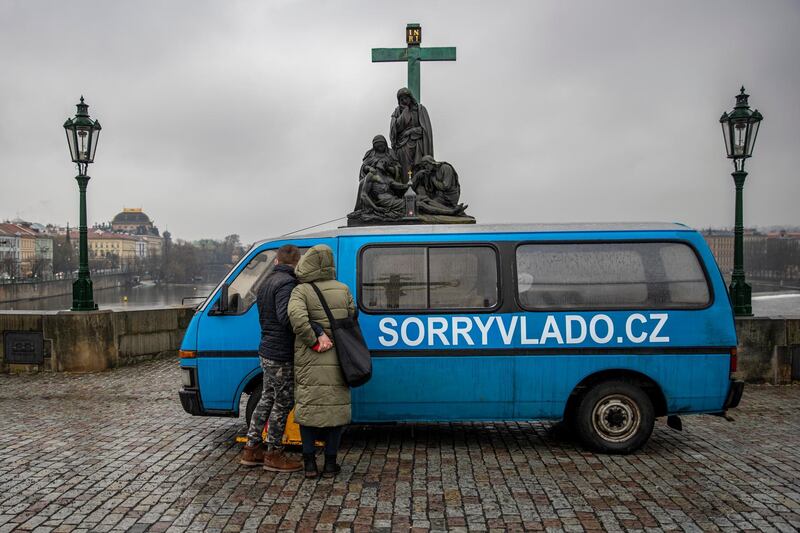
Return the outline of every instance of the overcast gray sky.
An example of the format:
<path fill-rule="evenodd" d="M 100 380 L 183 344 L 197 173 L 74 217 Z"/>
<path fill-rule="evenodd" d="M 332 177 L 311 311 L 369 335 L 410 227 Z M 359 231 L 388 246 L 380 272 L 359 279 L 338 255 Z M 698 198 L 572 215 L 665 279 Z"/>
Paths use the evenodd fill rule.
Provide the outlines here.
<path fill-rule="evenodd" d="M 371 47 L 403 47 L 406 22 L 422 23 L 424 46 L 457 46 L 458 61 L 422 65 L 422 100 L 431 115 L 437 159 L 452 162 L 461 177 L 462 199 L 479 222 L 678 221 L 697 227 L 733 225 L 733 187 L 717 118 L 732 107 L 740 85 L 745 84 L 753 105 L 765 115 L 745 191 L 745 225 L 800 224 L 797 205 L 800 198 L 800 3 L 793 1 L 424 2 L 225 1 L 117 2 L 6 0 L 0 6 L 0 217 L 77 225 L 78 197 L 62 125 L 82 93 L 103 126 L 89 190 L 89 222 L 107 221 L 124 206 L 141 208 L 177 238 L 192 239 L 238 233 L 246 243 L 345 215 L 353 206 L 360 160 L 374 135 L 387 132 L 397 89 L 407 84 L 405 63 L 370 63 Z"/>

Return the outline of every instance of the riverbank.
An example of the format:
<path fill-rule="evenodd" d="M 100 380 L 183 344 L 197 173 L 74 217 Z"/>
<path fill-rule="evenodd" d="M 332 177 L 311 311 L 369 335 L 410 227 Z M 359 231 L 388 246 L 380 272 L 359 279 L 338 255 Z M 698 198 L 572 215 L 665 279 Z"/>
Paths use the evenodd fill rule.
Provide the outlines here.
<path fill-rule="evenodd" d="M 133 287 L 124 285 L 111 287 L 95 291 L 94 296 L 95 301 L 101 310 L 112 310 L 119 311 L 129 309 L 141 309 L 163 307 L 186 304 L 195 305 L 201 302 L 216 286 L 212 284 L 164 284 L 144 283 Z M 11 311 L 54 311 L 70 309 L 72 303 L 71 288 L 69 293 L 60 296 L 33 300 L 0 303 L 0 310 Z"/>
<path fill-rule="evenodd" d="M 0 284 L 0 302 L 7 304 L 52 298 L 57 298 L 69 294 L 71 303 L 72 286 L 75 279 L 61 279 L 35 282 L 13 283 Z M 133 275 L 126 273 L 97 275 L 92 277 L 94 291 L 100 291 L 105 289 L 122 287 L 130 284 Z"/>

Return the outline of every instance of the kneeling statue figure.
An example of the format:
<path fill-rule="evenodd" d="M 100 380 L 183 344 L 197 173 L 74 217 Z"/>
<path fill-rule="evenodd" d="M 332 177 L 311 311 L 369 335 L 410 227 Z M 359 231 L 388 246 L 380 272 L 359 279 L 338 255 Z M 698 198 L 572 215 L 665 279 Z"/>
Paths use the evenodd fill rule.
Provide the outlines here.
<path fill-rule="evenodd" d="M 460 186 L 458 176 L 453 166 L 446 162 L 436 162 L 432 156 L 426 155 L 414 166 L 413 187 L 418 196 L 417 200 L 419 212 L 423 214 L 440 215 L 463 215 L 468 206 L 459 202 L 460 195 Z"/>

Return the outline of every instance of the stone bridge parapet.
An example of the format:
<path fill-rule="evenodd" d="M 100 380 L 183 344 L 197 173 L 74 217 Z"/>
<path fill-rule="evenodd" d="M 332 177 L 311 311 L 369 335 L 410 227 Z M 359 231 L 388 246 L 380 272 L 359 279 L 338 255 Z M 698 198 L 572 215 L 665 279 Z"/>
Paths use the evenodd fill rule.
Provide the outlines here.
<path fill-rule="evenodd" d="M 115 311 L 103 310 L 90 312 L 52 311 L 0 311 L 0 372 L 58 371 L 81 372 L 104 370 L 177 351 L 184 333 L 194 313 L 194 308 L 187 306 Z M 40 363 L 23 364 L 10 361 L 6 354 L 7 334 L 25 333 L 40 334 L 43 341 L 43 356 Z"/>
<path fill-rule="evenodd" d="M 99 371 L 178 351 L 184 333 L 194 313 L 194 308 L 187 306 L 116 311 L 104 310 L 92 312 L 0 311 L 0 372 L 61 371 Z M 736 318 L 738 342 L 738 377 L 748 382 L 782 384 L 800 379 L 800 317 L 777 317 L 767 318 Z M 43 340 L 43 360 L 37 364 L 22 364 L 9 362 L 5 354 L 6 334 L 20 332 L 39 333 Z"/>

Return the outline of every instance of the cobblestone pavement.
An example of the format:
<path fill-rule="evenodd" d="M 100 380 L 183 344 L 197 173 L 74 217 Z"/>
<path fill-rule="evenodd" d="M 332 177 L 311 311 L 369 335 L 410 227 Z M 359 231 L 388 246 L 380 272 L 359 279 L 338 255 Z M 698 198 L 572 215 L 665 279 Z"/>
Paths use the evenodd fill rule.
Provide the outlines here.
<path fill-rule="evenodd" d="M 589 453 L 545 424 L 459 424 L 350 428 L 343 441 L 342 474 L 334 480 L 306 480 L 299 474 L 279 474 L 238 466 L 236 435 L 247 431 L 242 420 L 192 417 L 182 411 L 177 396 L 180 378 L 175 360 L 162 360 L 95 374 L 0 375 L 0 532 L 15 530 L 54 531 L 129 531 L 350 530 L 568 530 L 759 530 L 794 531 L 800 528 L 800 387 L 748 387 L 734 423 L 712 416 L 684 417 L 684 432 L 671 431 L 660 419 L 650 442 L 641 452 L 630 456 L 605 456 Z"/>

